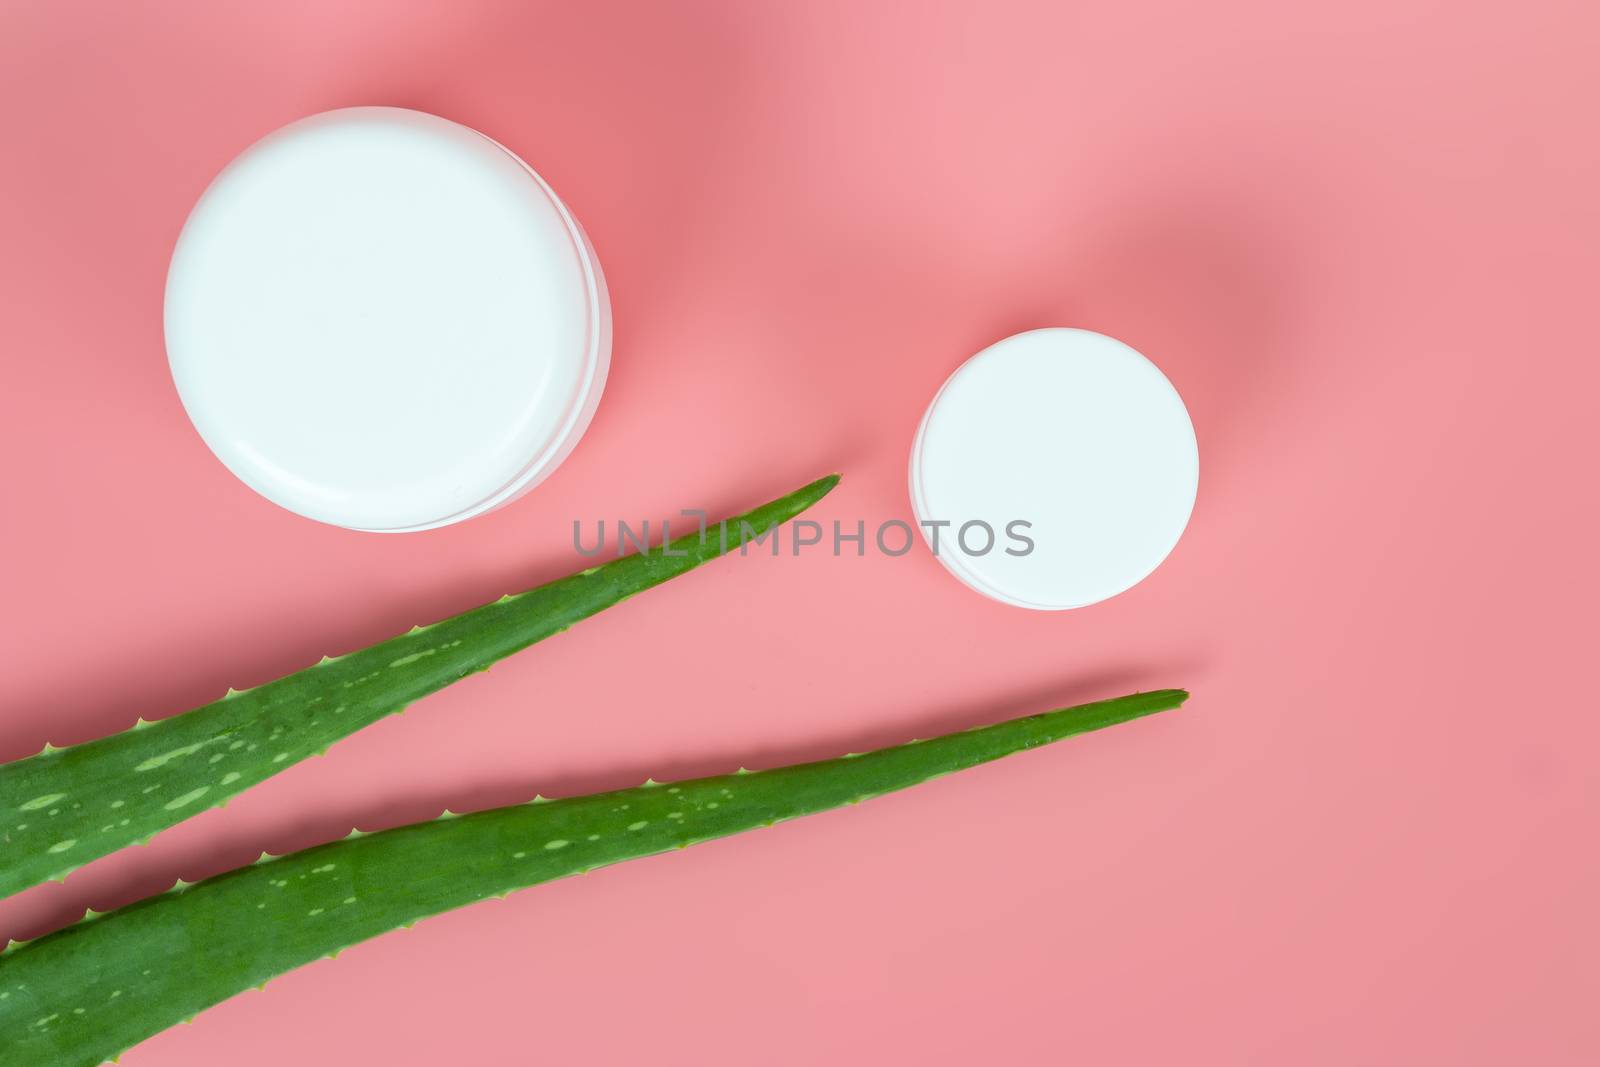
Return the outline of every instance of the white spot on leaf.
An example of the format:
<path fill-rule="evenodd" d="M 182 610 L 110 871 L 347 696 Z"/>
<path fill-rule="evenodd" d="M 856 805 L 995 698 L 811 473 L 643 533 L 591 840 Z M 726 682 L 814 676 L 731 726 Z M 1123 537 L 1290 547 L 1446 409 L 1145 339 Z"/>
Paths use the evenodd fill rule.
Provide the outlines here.
<path fill-rule="evenodd" d="M 144 760 L 134 768 L 137 773 L 159 768 L 171 761 L 197 752 L 207 742 L 197 742 Z"/>
<path fill-rule="evenodd" d="M 164 805 L 164 810 L 175 810 L 193 802 L 209 792 L 211 786 L 201 786 L 175 798 Z"/>

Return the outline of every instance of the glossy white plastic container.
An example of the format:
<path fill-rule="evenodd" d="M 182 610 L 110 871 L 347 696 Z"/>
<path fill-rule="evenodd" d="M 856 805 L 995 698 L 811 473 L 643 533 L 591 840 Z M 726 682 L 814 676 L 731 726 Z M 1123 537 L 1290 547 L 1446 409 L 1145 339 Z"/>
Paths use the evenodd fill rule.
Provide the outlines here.
<path fill-rule="evenodd" d="M 205 443 L 234 474 L 266 498 L 303 516 L 357 530 L 398 533 L 448 525 L 502 506 L 529 490 L 556 468 L 580 439 L 599 402 L 609 366 L 612 321 L 604 277 L 583 229 L 550 187 L 522 160 L 488 136 L 434 115 L 399 108 L 361 107 L 322 113 L 285 126 L 248 148 L 223 170 L 196 204 L 176 245 L 166 286 L 165 323 L 169 365 L 184 405 Z"/>
<path fill-rule="evenodd" d="M 1123 592 L 1148 576 L 1172 551 L 1187 525 L 1198 489 L 1198 448 L 1192 424 L 1178 392 L 1155 365 L 1124 343 L 1091 331 L 1059 328 L 1032 331 L 1008 337 L 970 358 L 944 383 L 921 422 L 911 455 L 909 477 L 912 506 L 931 548 L 938 529 L 937 559 L 964 584 L 996 600 L 1037 611 L 1084 607 Z M 994 530 L 994 545 L 983 553 L 964 552 L 958 533 L 969 522 Z M 975 525 L 970 547 L 986 543 Z"/>

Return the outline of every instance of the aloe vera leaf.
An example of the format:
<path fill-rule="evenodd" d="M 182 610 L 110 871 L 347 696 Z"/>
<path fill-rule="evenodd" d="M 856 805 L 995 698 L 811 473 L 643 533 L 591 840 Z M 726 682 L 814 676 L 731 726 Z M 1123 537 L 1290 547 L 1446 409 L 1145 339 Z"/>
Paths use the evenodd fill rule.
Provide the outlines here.
<path fill-rule="evenodd" d="M 182 714 L 69 748 L 46 747 L 41 754 L 0 766 L 0 897 L 54 878 L 213 806 L 419 699 L 635 594 L 678 576 L 740 544 L 741 523 L 750 525 L 753 537 L 796 516 L 831 490 L 839 478 L 834 474 L 726 522 L 727 538 L 715 528 L 673 540 L 671 549 L 636 553 L 480 607 L 345 656 L 324 658 L 319 664 Z"/>
<path fill-rule="evenodd" d="M 362 835 L 254 864 L 84 921 L 0 955 L 0 1042 L 7 1067 L 90 1067 L 226 998 L 306 963 L 425 917 L 529 886 L 868 799 L 1066 737 L 1177 707 L 1188 697 L 1183 690 L 1163 690 L 1088 704 L 862 754 L 776 769 L 638 787 L 597 795 L 517 805 Z"/>

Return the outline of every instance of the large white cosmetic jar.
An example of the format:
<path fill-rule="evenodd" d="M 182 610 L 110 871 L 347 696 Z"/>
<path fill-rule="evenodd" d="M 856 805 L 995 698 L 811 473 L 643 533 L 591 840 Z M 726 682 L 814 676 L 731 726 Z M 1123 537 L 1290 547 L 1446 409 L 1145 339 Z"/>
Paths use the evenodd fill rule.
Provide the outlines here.
<path fill-rule="evenodd" d="M 358 107 L 322 113 L 285 126 L 246 149 L 218 175 L 193 208 L 173 254 L 166 287 L 165 330 L 171 371 L 184 406 L 206 444 L 233 473 L 266 498 L 303 516 L 360 531 L 401 532 L 444 526 L 492 510 L 518 497 L 551 473 L 580 439 L 599 401 L 609 366 L 611 325 L 608 294 L 594 251 L 576 219 L 541 177 L 506 147 L 467 127 L 424 112 L 388 107 Z"/>

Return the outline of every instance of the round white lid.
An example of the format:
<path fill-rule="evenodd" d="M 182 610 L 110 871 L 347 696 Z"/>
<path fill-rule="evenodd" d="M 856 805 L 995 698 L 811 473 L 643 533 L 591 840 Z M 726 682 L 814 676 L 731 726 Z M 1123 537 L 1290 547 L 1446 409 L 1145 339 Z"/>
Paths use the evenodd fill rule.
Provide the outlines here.
<path fill-rule="evenodd" d="M 967 360 L 944 384 L 923 419 L 911 457 L 910 480 L 914 511 L 940 561 L 964 583 L 994 599 L 1032 609 L 1054 610 L 1086 606 L 1123 592 L 1150 574 L 1174 548 L 1192 512 L 1198 484 L 1198 448 L 1192 425 L 1179 394 L 1156 366 L 1124 343 L 1091 331 L 1059 328 L 1030 331 L 1004 339 Z"/>
<path fill-rule="evenodd" d="M 169 363 L 184 406 L 207 445 L 232 472 L 268 499 L 312 519 L 365 531 L 406 531 L 445 525 L 500 506 L 548 475 L 582 435 L 602 390 L 609 362 L 610 314 L 603 276 L 580 226 L 546 184 L 520 159 L 485 135 L 436 116 L 400 108 L 364 107 L 327 112 L 287 125 L 244 151 L 215 179 L 194 208 L 178 240 L 167 279 L 165 325 Z"/>

